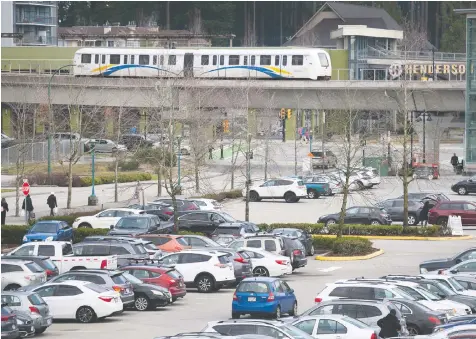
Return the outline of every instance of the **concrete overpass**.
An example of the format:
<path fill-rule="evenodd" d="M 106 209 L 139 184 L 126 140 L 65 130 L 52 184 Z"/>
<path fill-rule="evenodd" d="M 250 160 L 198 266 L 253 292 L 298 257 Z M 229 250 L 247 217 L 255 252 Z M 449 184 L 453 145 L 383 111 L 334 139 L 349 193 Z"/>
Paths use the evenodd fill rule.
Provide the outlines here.
<path fill-rule="evenodd" d="M 92 78 L 65 76 L 55 76 L 51 83 L 51 105 L 84 105 L 118 107 L 159 107 L 168 108 L 191 107 L 242 108 L 271 109 L 290 108 L 328 110 L 352 109 L 357 110 L 393 111 L 406 104 L 407 109 L 411 111 L 421 111 L 446 112 L 464 111 L 465 105 L 464 95 L 465 81 L 324 81 L 290 80 L 219 80 L 173 79 Z M 2 103 L 48 104 L 48 84 L 51 77 L 47 75 L 25 75 L 1 74 Z M 404 96 L 404 90 L 410 95 Z"/>

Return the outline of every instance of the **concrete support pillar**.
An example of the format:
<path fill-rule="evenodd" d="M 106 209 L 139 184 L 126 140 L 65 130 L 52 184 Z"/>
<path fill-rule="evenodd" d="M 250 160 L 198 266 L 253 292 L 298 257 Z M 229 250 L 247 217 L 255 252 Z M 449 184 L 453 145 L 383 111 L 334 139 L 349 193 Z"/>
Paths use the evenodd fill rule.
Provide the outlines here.
<path fill-rule="evenodd" d="M 70 128 L 73 133 L 78 132 L 80 127 L 79 125 L 80 111 L 78 107 L 72 107 L 69 113 L 70 113 Z"/>
<path fill-rule="evenodd" d="M 286 132 L 285 130 L 286 136 L 286 140 L 295 140 L 296 136 L 297 122 L 297 110 L 292 110 L 292 115 L 291 119 L 287 119 L 286 122 Z"/>
<path fill-rule="evenodd" d="M 6 107 L 2 107 L 1 123 L 1 127 L 2 133 L 3 133 L 11 137 L 12 137 L 12 132 L 11 115 L 11 110 L 10 108 L 5 106 Z"/>
<path fill-rule="evenodd" d="M 114 140 L 115 132 L 114 134 L 115 128 L 114 130 L 115 120 L 115 113 L 113 108 L 111 107 L 107 107 L 104 109 L 104 113 L 106 124 L 105 122 L 106 127 L 105 129 L 106 133 L 106 137 L 111 138 Z"/>
<path fill-rule="evenodd" d="M 426 163 L 439 163 L 440 161 L 439 157 L 440 151 L 440 142 L 443 136 L 443 132 L 451 123 L 452 116 L 437 116 L 431 113 L 431 121 L 426 120 L 425 125 L 425 133 L 423 133 L 423 120 L 418 122 L 416 120 L 419 116 L 414 116 L 414 124 L 413 128 L 418 136 L 418 142 L 414 146 L 414 153 L 418 162 L 423 162 L 423 141 L 425 141 L 426 159 Z M 447 159 L 448 163 L 449 159 Z"/>

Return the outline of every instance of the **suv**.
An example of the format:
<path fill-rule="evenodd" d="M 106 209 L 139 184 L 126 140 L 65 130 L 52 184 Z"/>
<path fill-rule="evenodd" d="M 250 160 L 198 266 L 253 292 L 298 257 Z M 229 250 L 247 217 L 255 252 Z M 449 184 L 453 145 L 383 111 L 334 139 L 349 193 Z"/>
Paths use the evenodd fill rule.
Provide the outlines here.
<path fill-rule="evenodd" d="M 73 223 L 73 228 L 83 228 L 81 227 L 90 228 L 105 228 L 109 229 L 111 225 L 115 225 L 122 217 L 129 215 L 133 215 L 144 214 L 145 212 L 140 210 L 127 208 L 110 208 L 102 211 L 94 215 L 88 216 L 82 216 L 77 218 Z"/>
<path fill-rule="evenodd" d="M 216 241 L 218 240 L 216 239 L 223 235 L 231 235 L 233 238 L 225 238 L 230 242 L 234 241 L 232 239 L 240 238 L 244 236 L 248 233 L 248 234 L 252 234 L 257 233 L 255 229 L 248 225 L 239 224 L 233 223 L 224 223 L 219 225 L 212 233 L 211 238 Z"/>
<path fill-rule="evenodd" d="M 154 142 L 145 138 L 143 135 L 137 134 L 124 134 L 120 136 L 120 141 L 119 143 L 126 146 L 129 151 L 134 150 L 140 147 L 150 147 L 154 146 Z"/>
<path fill-rule="evenodd" d="M 377 206 L 385 209 L 388 213 L 393 221 L 403 221 L 404 215 L 404 199 L 389 199 L 382 202 L 377 203 Z M 408 225 L 417 225 L 419 221 L 420 214 L 423 207 L 423 203 L 418 200 L 408 200 Z"/>
<path fill-rule="evenodd" d="M 312 166 L 313 168 L 322 167 L 326 168 L 333 167 L 337 167 L 337 158 L 334 154 L 334 153 L 328 150 L 322 151 L 313 150 L 312 152 L 311 150 L 312 158 Z"/>
<path fill-rule="evenodd" d="M 356 206 L 347 209 L 345 215 L 344 220 L 344 224 L 359 224 L 382 225 L 389 225 L 392 223 L 392 219 L 385 209 L 377 207 L 361 206 L 362 207 Z M 336 224 L 340 217 L 340 212 L 338 213 L 330 214 L 321 216 L 316 223 L 323 223 L 327 226 Z"/>
<path fill-rule="evenodd" d="M 196 287 L 199 292 L 206 293 L 218 290 L 225 285 L 232 283 L 236 281 L 233 266 L 227 254 L 222 252 L 214 251 L 204 251 L 184 250 L 184 251 L 167 255 L 158 260 L 165 265 L 174 265 L 177 270 L 182 273 L 186 285 Z"/>
<path fill-rule="evenodd" d="M 46 282 L 47 275 L 45 271 L 39 265 L 32 261 L 16 260 L 9 260 L 6 262 L 2 261 L 1 266 L 2 277 L 1 282 L 1 290 L 15 290 L 23 286 L 40 284 Z"/>
<path fill-rule="evenodd" d="M 49 256 L 26 256 L 16 255 L 12 255 L 10 256 L 4 256 L 2 257 L 2 261 L 9 260 L 17 260 L 32 261 L 45 270 L 47 276 L 47 280 L 58 275 L 59 273 L 58 267 L 55 264 L 50 258 Z"/>
<path fill-rule="evenodd" d="M 285 255 L 285 248 L 284 241 L 280 236 L 276 235 L 268 234 L 257 235 L 249 236 L 243 239 L 237 240 L 229 244 L 227 247 L 237 250 L 244 247 L 261 249 L 266 251 L 280 255 Z"/>
<path fill-rule="evenodd" d="M 463 201 L 439 201 L 429 212 L 428 219 L 428 223 L 433 224 L 442 225 L 446 226 L 448 222 L 448 218 L 450 215 L 461 216 L 461 222 L 463 226 L 468 225 L 476 225 L 476 204 L 471 202 Z"/>
<path fill-rule="evenodd" d="M 313 239 L 311 235 L 307 232 L 303 230 L 294 228 L 276 228 L 271 231 L 272 234 L 285 236 L 289 236 L 295 238 L 297 238 L 304 246 L 306 250 L 307 255 L 311 256 L 315 254 L 315 249 L 313 243 Z"/>
<path fill-rule="evenodd" d="M 195 232 L 200 232 L 210 234 L 215 231 L 218 226 L 226 223 L 237 226 L 243 226 L 245 233 L 251 233 L 256 232 L 260 229 L 254 224 L 249 222 L 237 220 L 226 212 L 214 211 L 193 211 L 184 213 L 178 217 L 179 228 Z"/>
<path fill-rule="evenodd" d="M 156 233 L 160 233 L 160 220 L 158 216 L 149 214 L 143 214 L 139 215 L 131 215 L 122 217 L 115 225 L 111 225 L 108 235 L 117 236 L 130 236 L 139 234 Z"/>
<path fill-rule="evenodd" d="M 307 197 L 307 188 L 301 179 L 293 178 L 284 178 L 282 179 L 275 179 L 269 180 L 260 185 L 254 185 L 250 187 L 249 196 L 250 201 L 256 202 L 266 198 L 271 199 L 284 199 L 288 203 L 298 202 L 302 198 Z M 242 195 L 246 197 L 246 189 L 243 189 Z"/>
<path fill-rule="evenodd" d="M 194 201 L 184 199 L 176 199 L 177 211 L 177 212 L 190 211 L 196 211 L 201 209 L 193 202 Z M 161 203 L 170 205 L 173 209 L 173 200 L 170 198 L 161 198 L 154 200 L 154 203 Z"/>
<path fill-rule="evenodd" d="M 149 254 L 141 242 L 126 241 L 121 239 L 114 240 L 110 239 L 106 239 L 102 241 L 93 240 L 95 241 L 85 241 L 73 245 L 73 251 L 75 256 L 103 256 L 116 255 L 118 266 L 120 266 L 128 263 L 130 259 L 149 259 Z"/>

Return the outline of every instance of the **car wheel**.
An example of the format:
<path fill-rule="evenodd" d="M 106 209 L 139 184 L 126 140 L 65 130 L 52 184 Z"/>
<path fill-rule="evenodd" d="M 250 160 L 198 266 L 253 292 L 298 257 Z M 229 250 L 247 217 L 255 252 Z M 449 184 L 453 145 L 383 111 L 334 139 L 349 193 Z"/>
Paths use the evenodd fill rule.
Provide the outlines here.
<path fill-rule="evenodd" d="M 409 336 L 415 336 L 420 334 L 420 330 L 414 325 L 407 325 L 407 329 L 409 333 Z"/>
<path fill-rule="evenodd" d="M 327 226 L 331 225 L 335 225 L 336 224 L 336 220 L 332 219 L 330 219 L 326 221 L 325 225 Z"/>
<path fill-rule="evenodd" d="M 307 192 L 307 197 L 310 199 L 315 199 L 319 197 L 319 196 L 316 190 L 312 189 L 309 189 Z"/>
<path fill-rule="evenodd" d="M 240 314 L 235 312 L 232 312 L 232 319 L 240 319 Z"/>
<path fill-rule="evenodd" d="M 255 202 L 259 201 L 260 200 L 259 195 L 257 192 L 253 191 L 252 190 L 249 194 L 249 197 L 250 201 Z"/>
<path fill-rule="evenodd" d="M 462 186 L 458 188 L 458 194 L 461 195 L 467 195 L 468 193 L 466 187 Z"/>
<path fill-rule="evenodd" d="M 274 314 L 274 318 L 276 319 L 280 319 L 281 317 L 281 309 L 279 305 L 278 305 Z"/>
<path fill-rule="evenodd" d="M 269 276 L 269 272 L 265 267 L 259 266 L 260 267 L 256 267 L 253 271 L 253 275 L 256 276 L 262 276 L 267 277 Z"/>
<path fill-rule="evenodd" d="M 77 310 L 76 314 L 76 318 L 78 322 L 83 323 L 88 323 L 92 322 L 96 319 L 96 315 L 94 311 L 91 307 L 87 306 L 82 306 Z"/>
<path fill-rule="evenodd" d="M 197 288 L 200 293 L 209 293 L 215 290 L 215 284 L 214 280 L 212 276 L 208 274 L 202 274 L 196 278 L 195 285 L 196 283 Z"/>
<path fill-rule="evenodd" d="M 314 245 L 311 245 L 310 252 L 309 250 L 309 255 L 312 256 L 315 254 L 315 250 Z"/>
<path fill-rule="evenodd" d="M 145 296 L 141 295 L 137 296 L 136 296 L 134 304 L 135 309 L 138 311 L 145 311 L 150 308 L 150 303 L 149 299 Z"/>
<path fill-rule="evenodd" d="M 416 216 L 411 214 L 409 214 L 408 217 L 408 224 L 414 226 L 415 224 L 416 226 L 418 222 Z"/>
<path fill-rule="evenodd" d="M 4 289 L 6 291 L 13 291 L 17 290 L 22 287 L 21 286 L 17 284 L 9 284 L 11 285 L 7 285 Z"/>
<path fill-rule="evenodd" d="M 80 228 L 92 228 L 92 226 L 88 223 L 82 223 L 77 227 Z"/>
<path fill-rule="evenodd" d="M 371 220 L 370 224 L 373 225 L 381 225 L 381 223 L 377 220 Z"/>
<path fill-rule="evenodd" d="M 294 202 L 296 202 L 296 203 L 300 201 L 300 198 L 296 198 Z"/>
<path fill-rule="evenodd" d="M 296 316 L 298 313 L 298 306 L 296 300 L 293 305 L 293 307 L 291 311 L 289 313 L 290 316 Z"/>
<path fill-rule="evenodd" d="M 291 203 L 295 202 L 296 198 L 296 195 L 292 192 L 287 192 L 284 196 L 284 198 L 287 203 Z"/>

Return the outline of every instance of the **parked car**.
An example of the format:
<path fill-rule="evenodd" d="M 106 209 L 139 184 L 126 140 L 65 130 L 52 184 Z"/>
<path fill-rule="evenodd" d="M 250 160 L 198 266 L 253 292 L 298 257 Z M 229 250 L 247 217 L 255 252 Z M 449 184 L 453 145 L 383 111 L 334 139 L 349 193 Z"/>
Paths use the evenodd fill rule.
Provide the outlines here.
<path fill-rule="evenodd" d="M 475 193 L 476 191 L 476 177 L 471 177 L 471 178 L 457 182 L 457 183 L 451 186 L 451 190 L 454 192 L 458 193 L 460 195 L 466 195 L 470 193 Z"/>
<path fill-rule="evenodd" d="M 145 214 L 150 214 L 157 215 L 161 221 L 169 221 L 169 220 L 174 214 L 174 210 L 172 206 L 168 204 L 159 202 L 150 202 L 152 203 L 144 204 L 136 204 L 130 205 L 126 208 L 138 209 L 139 210 L 143 210 Z"/>
<path fill-rule="evenodd" d="M 70 242 L 55 241 L 53 242 L 40 242 L 26 243 L 15 249 L 7 254 L 9 256 L 49 256 L 58 268 L 60 274 L 69 271 L 69 270 L 82 268 L 113 269 L 117 268 L 117 256 L 109 255 L 100 256 L 96 255 L 89 256 L 82 253 L 78 256 L 73 253 L 73 248 Z M 92 251 L 87 253 L 93 253 Z"/>
<path fill-rule="evenodd" d="M 453 266 L 447 269 L 442 269 L 438 271 L 438 274 L 443 274 L 447 275 L 456 274 L 469 274 L 473 275 L 476 274 L 476 259 L 471 259 L 464 261 Z"/>
<path fill-rule="evenodd" d="M 458 284 L 459 284 L 468 292 L 474 292 L 476 297 L 476 277 L 472 277 L 466 276 L 457 275 L 453 277 L 452 278 L 456 280 Z"/>
<path fill-rule="evenodd" d="M 253 273 L 255 276 L 274 277 L 279 277 L 288 274 L 292 274 L 293 269 L 290 261 L 288 257 L 282 255 L 278 255 L 261 249 L 255 248 L 249 248 L 245 247 L 239 250 L 246 253 L 251 259 L 252 264 L 253 268 Z"/>
<path fill-rule="evenodd" d="M 142 135 L 138 134 L 122 134 L 120 140 L 120 144 L 125 145 L 129 151 L 136 150 L 137 148 L 144 147 L 153 147 L 153 146 L 158 144 L 159 143 L 154 143 L 154 141 L 147 139 Z"/>
<path fill-rule="evenodd" d="M 463 325 L 476 325 L 476 318 L 474 315 L 467 315 L 469 316 L 453 317 L 458 319 L 454 321 L 453 320 L 443 325 L 437 326 L 434 330 L 435 334 L 437 332 L 447 331 L 445 330 L 451 329 L 455 327 L 459 327 Z M 476 326 L 474 327 L 476 330 Z"/>
<path fill-rule="evenodd" d="M 157 285 L 145 283 L 139 279 L 128 273 L 124 272 L 123 275 L 128 282 L 133 286 L 135 300 L 133 304 L 134 308 L 138 311 L 144 311 L 166 306 L 172 302 L 172 296 L 168 289 Z"/>
<path fill-rule="evenodd" d="M 230 244 L 234 242 L 235 242 L 236 239 L 240 239 L 241 240 L 243 238 L 238 238 L 236 237 L 232 234 L 219 234 L 214 236 L 214 241 L 220 245 L 218 246 L 226 247 Z"/>
<path fill-rule="evenodd" d="M 403 221 L 404 217 L 404 199 L 389 199 L 375 204 L 379 207 L 384 209 L 389 215 L 392 221 Z M 408 219 L 407 221 L 409 225 L 416 225 L 419 223 L 420 213 L 423 208 L 423 203 L 418 200 L 408 200 Z"/>
<path fill-rule="evenodd" d="M 462 277 L 461 275 L 441 275 L 434 273 L 435 274 L 428 273 L 430 274 L 421 274 L 420 277 L 430 280 L 434 280 L 439 282 L 449 289 L 456 293 L 460 295 L 464 295 L 472 297 L 476 297 L 476 292 L 470 289 L 466 289 L 460 284 L 458 279 Z"/>
<path fill-rule="evenodd" d="M 266 316 L 271 315 L 275 318 L 280 319 L 282 314 L 286 313 L 292 316 L 297 315 L 298 309 L 298 305 L 294 291 L 286 282 L 278 278 L 259 277 L 253 278 L 246 278 L 238 285 L 233 296 L 232 307 L 232 318 L 236 319 L 245 314 L 258 315 Z"/>
<path fill-rule="evenodd" d="M 110 208 L 112 209 L 107 209 L 96 214 L 91 216 L 87 216 L 79 217 L 73 222 L 73 228 L 79 228 L 83 227 L 90 228 L 105 228 L 109 229 L 111 225 L 115 225 L 121 218 L 128 215 L 139 214 L 144 214 L 145 212 L 140 210 L 127 208 Z"/>
<path fill-rule="evenodd" d="M 200 210 L 199 206 L 194 202 L 190 200 L 184 199 L 176 198 L 177 212 L 192 211 L 196 211 Z M 173 207 L 173 200 L 170 198 L 160 198 L 155 200 L 154 201 L 154 202 L 165 203 Z"/>
<path fill-rule="evenodd" d="M 323 195 L 328 196 L 336 194 L 342 193 L 343 189 L 343 187 L 341 181 L 332 176 L 326 175 L 312 175 L 314 176 L 310 176 L 303 178 L 303 180 L 306 185 L 307 188 L 307 182 L 318 183 L 326 183 L 330 186 L 328 191 L 323 193 Z"/>
<path fill-rule="evenodd" d="M 36 241 L 73 241 L 73 231 L 72 227 L 68 225 L 68 223 L 64 221 L 50 220 L 46 220 L 44 221 L 39 221 L 34 224 L 23 237 L 23 243 L 26 243 Z"/>
<path fill-rule="evenodd" d="M 28 313 L 31 318 L 35 330 L 35 334 L 42 334 L 52 323 L 52 317 L 50 313 L 48 304 L 36 293 L 29 291 L 3 291 L 1 297 L 2 305 L 6 305 L 15 311 L 16 310 Z"/>
<path fill-rule="evenodd" d="M 17 142 L 15 139 L 10 137 L 3 133 L 1 133 L 1 149 L 6 148 L 14 146 Z"/>
<path fill-rule="evenodd" d="M 1 309 L 1 334 L 3 339 L 16 339 L 20 336 L 19 329 L 17 323 L 17 317 L 14 313 L 12 309 L 6 305 L 2 304 Z"/>
<path fill-rule="evenodd" d="M 53 278 L 59 274 L 59 269 L 51 259 L 47 256 L 26 256 L 13 255 L 9 256 L 2 256 L 1 261 L 6 262 L 9 260 L 17 260 L 32 261 L 44 269 L 47 276 L 47 280 Z"/>
<path fill-rule="evenodd" d="M 313 168 L 324 167 L 324 168 L 337 167 L 337 158 L 333 152 L 329 150 L 314 150 L 310 152 L 312 154 L 312 158 L 311 162 Z"/>
<path fill-rule="evenodd" d="M 260 249 L 279 255 L 285 255 L 284 242 L 283 238 L 281 236 L 270 234 L 266 234 L 262 234 L 250 235 L 242 239 L 238 239 L 231 243 L 227 247 L 229 248 L 238 249 L 243 247 Z"/>
<path fill-rule="evenodd" d="M 207 234 L 212 234 L 219 225 L 227 223 L 228 224 L 234 224 L 237 226 L 242 225 L 246 233 L 253 233 L 258 231 L 260 229 L 254 224 L 249 222 L 238 220 L 229 215 L 228 213 L 219 211 L 194 211 L 185 213 L 184 213 L 178 217 L 178 224 L 180 229 L 195 232 L 199 232 Z"/>
<path fill-rule="evenodd" d="M 94 141 L 94 148 L 95 152 L 100 153 L 108 153 L 117 152 L 115 151 L 123 152 L 127 151 L 127 147 L 125 145 L 119 144 L 116 143 L 111 140 L 107 139 L 93 139 L 95 140 L 91 140 L 86 144 L 90 147 L 92 147 Z"/>
<path fill-rule="evenodd" d="M 457 264 L 470 259 L 476 259 L 476 247 L 471 247 L 457 254 L 453 258 L 436 259 L 425 261 L 419 265 L 420 269 L 420 273 L 424 274 L 433 271 L 437 271 L 440 269 L 446 269 L 451 267 Z"/>
<path fill-rule="evenodd" d="M 284 247 L 283 246 L 284 251 L 284 256 L 288 256 L 290 260 L 293 270 L 307 265 L 306 251 L 304 245 L 300 242 L 298 238 L 294 237 L 286 236 L 282 236 Z"/>
<path fill-rule="evenodd" d="M 29 285 L 33 285 L 46 282 L 46 273 L 43 268 L 42 268 L 33 261 L 15 260 L 10 260 L 3 262 L 2 260 L 1 265 L 2 278 L 1 281 L 1 289 L 7 291 L 11 290 L 15 290 L 21 287 Z"/>
<path fill-rule="evenodd" d="M 172 297 L 172 302 L 176 301 L 178 298 L 182 298 L 187 294 L 183 276 L 173 267 L 162 266 L 162 267 L 152 265 L 138 264 L 136 265 L 130 265 L 119 268 L 121 271 L 126 272 L 132 275 L 136 278 L 148 284 L 151 284 L 167 288 Z"/>
<path fill-rule="evenodd" d="M 359 169 L 355 169 L 349 168 L 349 190 L 362 190 L 366 188 L 370 188 L 374 185 L 371 181 L 371 177 Z M 334 172 L 329 173 L 340 180 L 342 185 L 344 185 L 346 181 L 347 174 L 347 170 L 338 169 Z"/>
<path fill-rule="evenodd" d="M 54 319 L 75 319 L 79 322 L 84 323 L 89 323 L 94 321 L 123 311 L 123 306 L 119 294 L 104 287 L 89 282 L 81 281 L 69 281 L 65 282 L 42 285 L 34 288 L 32 291 L 38 294 L 46 301 L 50 308 L 50 312 Z"/>
<path fill-rule="evenodd" d="M 223 205 L 212 199 L 196 198 L 191 198 L 187 200 L 189 200 L 193 202 L 203 211 L 208 211 L 221 210 L 223 207 Z"/>
<path fill-rule="evenodd" d="M 249 200 L 255 202 L 260 201 L 263 199 L 284 199 L 286 202 L 291 203 L 298 202 L 302 198 L 307 197 L 307 189 L 302 180 L 300 179 L 284 178 L 282 179 L 275 179 L 269 180 L 259 185 L 252 185 L 249 189 Z M 242 193 L 246 197 L 246 189 L 244 189 Z"/>
<path fill-rule="evenodd" d="M 377 169 L 370 167 L 363 167 L 365 168 L 361 168 L 360 170 L 364 178 L 368 180 L 372 185 L 372 187 L 379 185 L 381 182 L 381 178 L 379 173 Z"/>
<path fill-rule="evenodd" d="M 159 234 L 144 234 L 136 236 L 140 239 L 150 241 L 155 244 L 157 248 L 164 252 L 179 252 L 186 249 L 189 249 L 190 247 L 181 235 Z"/>
<path fill-rule="evenodd" d="M 390 225 L 392 221 L 391 217 L 385 209 L 377 207 L 359 206 L 355 206 L 347 209 L 345 215 L 344 220 L 344 224 L 359 224 L 382 225 Z M 326 224 L 326 226 L 333 225 L 337 223 L 340 217 L 340 213 L 335 213 L 321 216 L 317 222 Z"/>
<path fill-rule="evenodd" d="M 141 214 L 139 215 L 130 215 L 122 217 L 115 225 L 111 225 L 108 235 L 117 236 L 130 236 L 140 234 L 157 233 L 161 233 L 161 225 L 159 217 L 155 215 L 145 214 Z"/>
<path fill-rule="evenodd" d="M 155 246 L 155 244 L 150 241 L 143 240 L 139 238 L 127 237 L 122 237 L 106 235 L 107 236 L 88 236 L 83 239 L 84 242 L 99 241 L 125 241 L 129 242 L 133 244 L 142 244 L 148 255 L 152 259 L 162 256 L 162 251 Z"/>
<path fill-rule="evenodd" d="M 192 235 L 183 235 L 182 237 L 191 248 L 215 248 L 220 247 L 220 244 L 209 238 L 205 236 L 190 234 Z"/>
<path fill-rule="evenodd" d="M 307 192 L 307 197 L 310 199 L 316 199 L 320 197 L 322 195 L 332 195 L 332 191 L 329 183 L 327 182 L 317 181 L 317 177 L 311 176 L 303 179 L 303 183 L 305 184 Z"/>
<path fill-rule="evenodd" d="M 476 225 L 476 204 L 471 202 L 463 201 L 439 201 L 429 212 L 428 223 L 432 224 L 443 225 L 447 225 L 449 215 L 461 216 L 461 222 L 463 226 L 470 225 Z"/>
<path fill-rule="evenodd" d="M 16 315 L 18 328 L 19 330 L 20 338 L 30 337 L 34 335 L 35 335 L 35 328 L 33 323 L 33 319 L 31 317 L 29 312 L 27 313 L 23 311 L 17 310 L 13 310 L 13 313 Z"/>
<path fill-rule="evenodd" d="M 287 236 L 293 238 L 297 238 L 304 246 L 306 250 L 307 255 L 311 256 L 315 254 L 315 249 L 313 243 L 313 239 L 311 235 L 307 232 L 303 230 L 299 229 L 291 228 L 276 228 L 271 231 L 272 234 L 276 235 Z"/>
<path fill-rule="evenodd" d="M 234 274 L 233 266 L 228 257 L 225 253 L 214 251 L 207 251 L 185 250 L 181 252 L 169 254 L 159 259 L 162 264 L 169 265 L 173 265 L 183 275 L 185 284 L 191 287 L 196 287 L 199 292 L 206 293 L 218 290 L 225 285 L 230 284 L 236 281 Z"/>
<path fill-rule="evenodd" d="M 222 223 L 217 226 L 215 230 L 211 234 L 211 238 L 216 241 L 221 236 L 226 235 L 230 235 L 233 237 L 222 237 L 221 240 L 222 245 L 225 246 L 229 243 L 236 239 L 242 238 L 248 234 L 255 234 L 256 232 L 255 228 L 248 225 L 237 223 Z M 225 242 L 224 239 L 228 239 L 228 242 Z"/>

